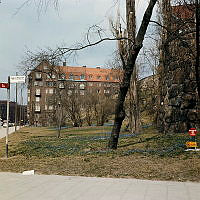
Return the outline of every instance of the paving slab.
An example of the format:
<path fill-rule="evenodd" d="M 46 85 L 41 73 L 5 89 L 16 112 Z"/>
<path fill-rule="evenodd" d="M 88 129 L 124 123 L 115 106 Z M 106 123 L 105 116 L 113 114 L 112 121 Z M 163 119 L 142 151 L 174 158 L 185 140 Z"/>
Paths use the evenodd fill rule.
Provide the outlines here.
<path fill-rule="evenodd" d="M 46 175 L 27 175 L 27 176 L 17 173 L 8 173 L 0 172 L 0 200 L 87 200 L 156 200 L 200 200 L 200 183 L 186 182 L 157 181 L 132 179 L 112 178 L 81 177 L 79 176 L 68 176 Z"/>

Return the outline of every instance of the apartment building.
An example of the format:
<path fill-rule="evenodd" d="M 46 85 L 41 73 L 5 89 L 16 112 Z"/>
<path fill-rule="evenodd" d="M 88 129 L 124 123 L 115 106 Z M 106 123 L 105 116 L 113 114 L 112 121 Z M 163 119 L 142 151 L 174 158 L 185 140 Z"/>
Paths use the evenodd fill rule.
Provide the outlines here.
<path fill-rule="evenodd" d="M 82 98 L 89 95 L 89 94 L 98 95 L 112 96 L 112 99 L 116 97 L 119 87 L 121 73 L 123 73 L 118 70 L 112 69 L 106 69 L 99 67 L 93 68 L 89 68 L 85 66 L 66 66 L 66 63 L 63 63 L 63 66 L 52 66 L 47 62 L 43 62 L 31 71 L 28 77 L 28 117 L 30 125 L 46 126 L 50 125 L 48 118 L 55 110 L 56 108 L 53 101 L 55 96 L 61 95 L 61 99 L 63 94 L 59 91 L 65 91 L 65 94 L 69 95 L 76 94 L 76 98 Z"/>

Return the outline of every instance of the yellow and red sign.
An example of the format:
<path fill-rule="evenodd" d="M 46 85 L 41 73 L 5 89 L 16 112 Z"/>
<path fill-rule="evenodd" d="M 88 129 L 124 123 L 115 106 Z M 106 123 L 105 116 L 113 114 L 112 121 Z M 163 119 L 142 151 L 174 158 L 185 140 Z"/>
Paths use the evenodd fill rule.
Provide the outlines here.
<path fill-rule="evenodd" d="M 197 142 L 193 142 L 190 141 L 186 142 L 186 146 L 189 148 L 190 147 L 197 147 Z"/>

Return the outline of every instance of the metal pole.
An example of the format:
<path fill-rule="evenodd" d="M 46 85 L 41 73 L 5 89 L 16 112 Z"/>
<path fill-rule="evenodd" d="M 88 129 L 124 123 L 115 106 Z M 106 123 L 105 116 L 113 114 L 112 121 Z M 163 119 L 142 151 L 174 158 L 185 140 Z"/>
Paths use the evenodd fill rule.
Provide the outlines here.
<path fill-rule="evenodd" d="M 19 125 L 21 129 L 21 125 L 22 115 L 22 100 L 23 102 L 22 97 L 22 87 L 21 89 L 21 93 L 20 96 L 21 94 L 20 103 L 20 111 L 19 124 Z"/>
<path fill-rule="evenodd" d="M 8 158 L 8 141 L 9 127 L 9 110 L 10 96 L 10 76 L 8 77 L 8 81 L 7 96 L 7 123 L 6 138 L 6 158 Z"/>
<path fill-rule="evenodd" d="M 18 115 L 17 109 L 18 105 L 17 107 L 17 88 L 18 84 L 16 82 L 16 97 L 15 110 L 15 132 L 17 129 L 17 113 Z M 18 75 L 16 72 L 16 77 Z"/>

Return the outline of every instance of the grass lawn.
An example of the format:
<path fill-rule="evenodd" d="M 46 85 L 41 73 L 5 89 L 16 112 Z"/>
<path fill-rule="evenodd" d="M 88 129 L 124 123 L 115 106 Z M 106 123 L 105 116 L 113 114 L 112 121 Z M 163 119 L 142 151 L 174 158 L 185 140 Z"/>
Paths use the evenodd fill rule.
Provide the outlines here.
<path fill-rule="evenodd" d="M 73 128 L 63 129 L 61 132 L 61 138 L 57 138 L 55 129 L 36 127 L 25 127 L 13 134 L 9 135 L 9 158 L 5 159 L 5 138 L 0 139 L 0 171 L 19 172 L 34 169 L 37 174 L 77 175 L 84 176 L 109 177 L 120 177 L 144 179 L 159 180 L 194 181 L 200 181 L 200 152 L 185 152 L 185 142 L 189 140 L 190 136 L 186 133 L 175 134 L 171 135 L 164 135 L 160 134 L 152 127 L 143 128 L 140 135 L 132 135 L 126 132 L 122 132 L 120 136 L 119 145 L 117 150 L 113 151 L 106 148 L 111 129 L 110 125 L 103 127 L 93 127 Z M 200 136 L 197 136 L 197 142 L 200 142 Z"/>

